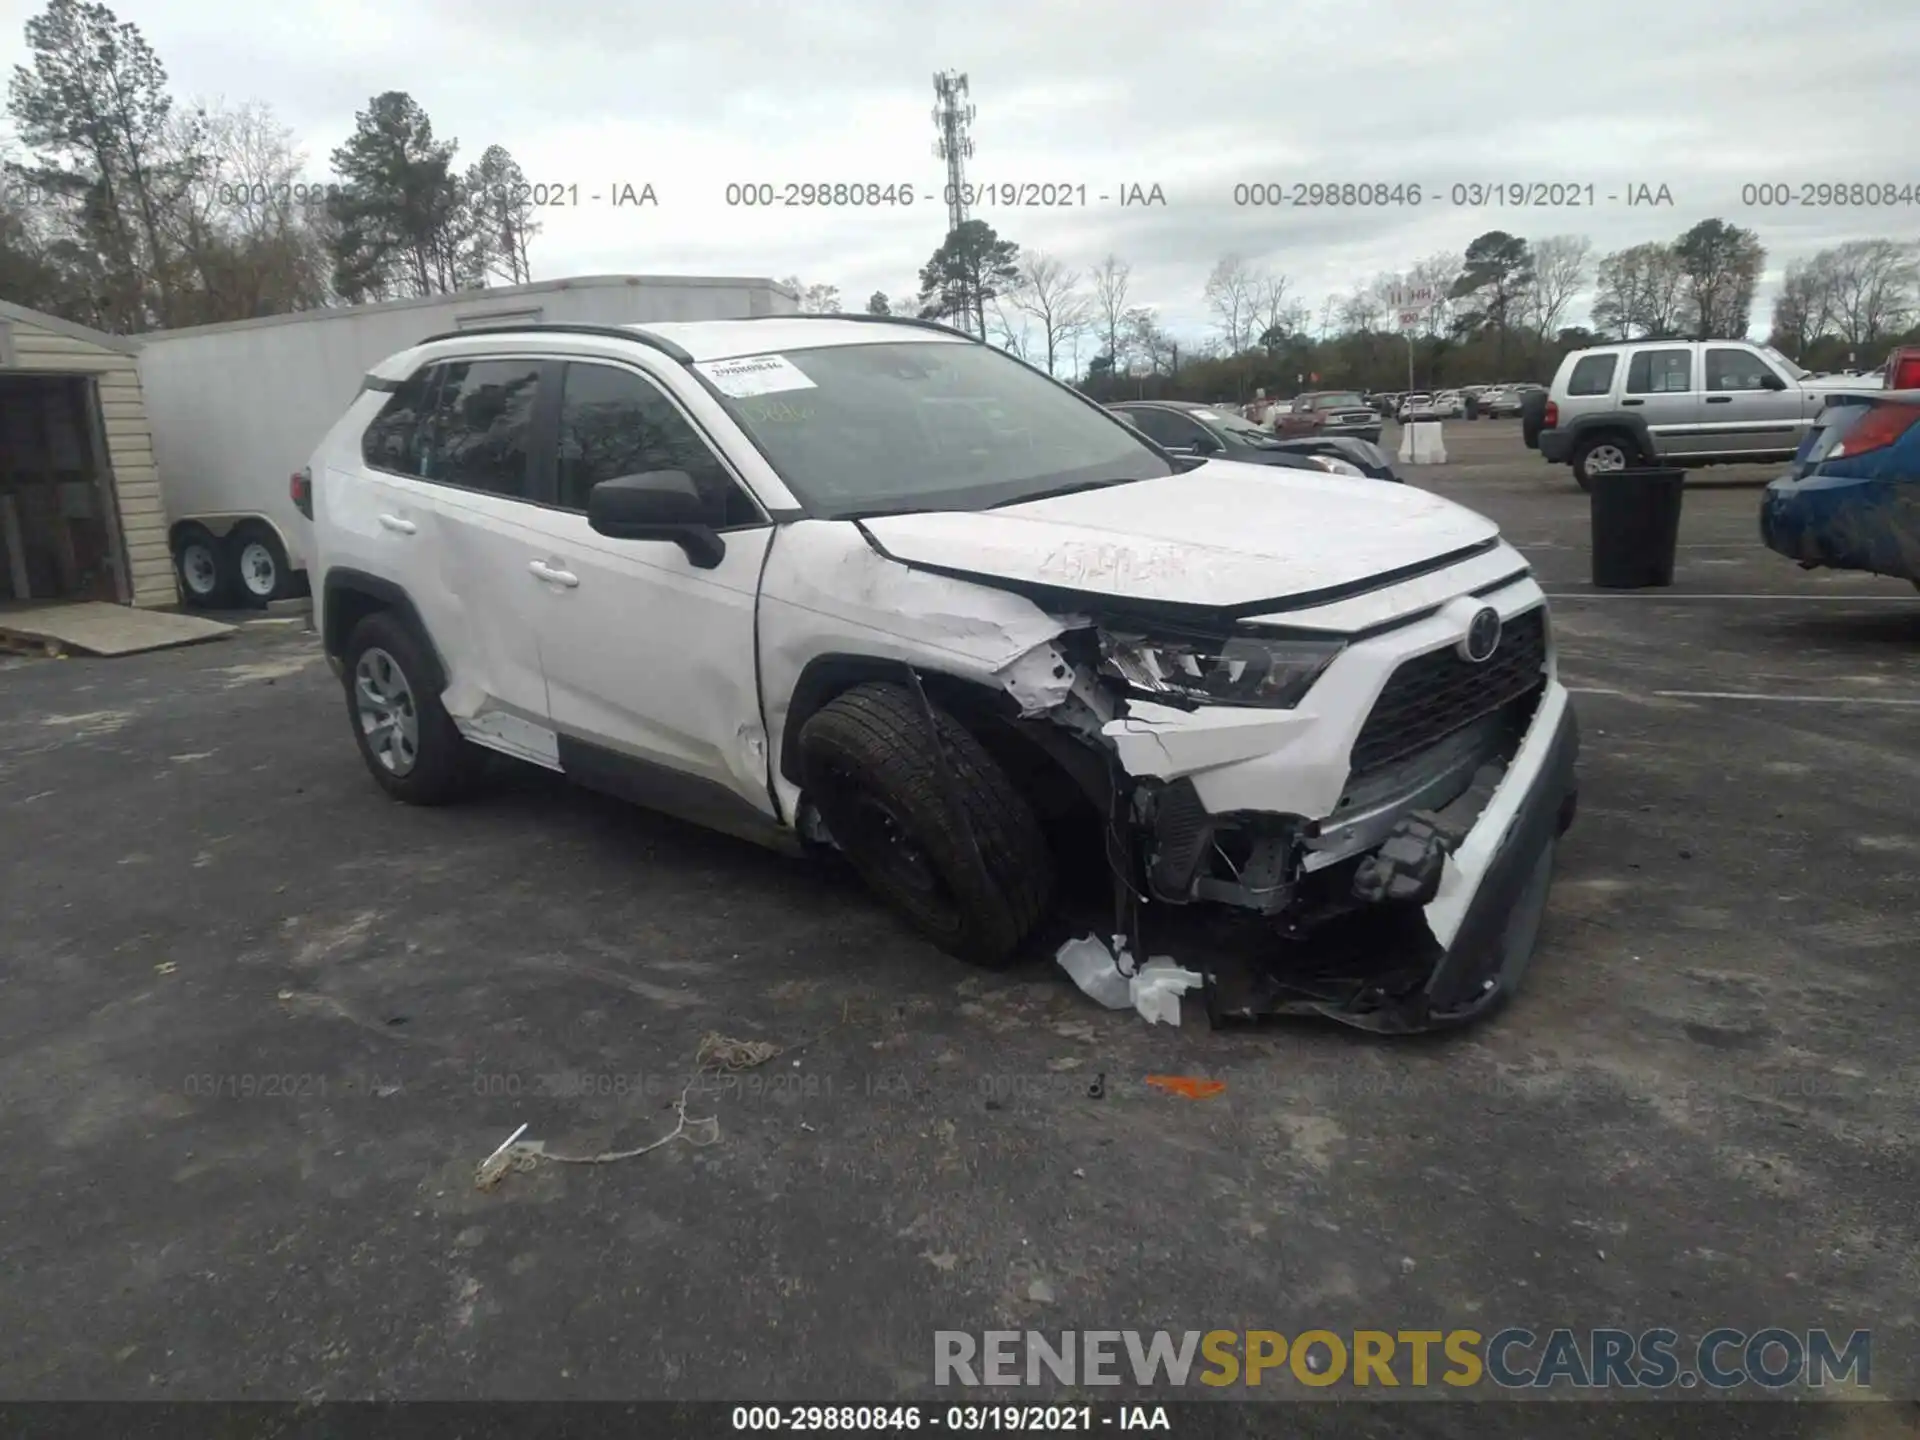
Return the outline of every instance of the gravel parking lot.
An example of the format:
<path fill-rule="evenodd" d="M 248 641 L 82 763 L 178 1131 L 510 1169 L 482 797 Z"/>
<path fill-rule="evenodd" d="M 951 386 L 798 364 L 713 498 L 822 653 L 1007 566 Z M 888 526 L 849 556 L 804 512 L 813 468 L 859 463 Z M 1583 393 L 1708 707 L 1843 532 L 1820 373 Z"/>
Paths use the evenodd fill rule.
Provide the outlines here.
<path fill-rule="evenodd" d="M 1920 1263 L 1913 874 L 1920 859 L 1920 597 L 1905 583 L 1801 572 L 1759 547 L 1753 472 L 1708 472 L 1688 491 L 1677 584 L 1669 591 L 1595 595 L 1587 583 L 1586 498 L 1503 422 L 1448 423 L 1449 464 L 1414 475 L 1501 522 L 1546 583 L 1584 734 L 1581 817 L 1565 843 L 1541 950 L 1517 1003 L 1468 1033 L 1405 1043 L 1307 1023 L 1210 1032 L 1194 1003 L 1177 1031 L 1097 1008 L 1043 959 L 1010 974 L 973 974 L 912 938 L 851 881 L 522 773 L 466 808 L 422 812 L 389 803 L 364 773 L 313 637 L 289 625 L 252 625 L 230 641 L 123 660 L 0 661 L 0 1078 L 9 1180 L 0 1201 L 0 1394 L 101 1397 L 928 1398 L 935 1329 L 1671 1327 L 1690 1337 L 1716 1326 L 1873 1329 L 1873 1390 L 1913 1398 Z M 687 1108 L 718 1119 L 718 1137 L 600 1166 L 542 1166 L 477 1191 L 474 1166 L 522 1124 L 551 1149 L 587 1156 L 665 1135 L 699 1043 L 712 1031 L 785 1051 Z M 1225 1082 L 1213 1099 L 1186 1100 L 1143 1083 L 1164 1072 Z M 1456 1410 L 1425 1433 L 1486 1433 Z"/>

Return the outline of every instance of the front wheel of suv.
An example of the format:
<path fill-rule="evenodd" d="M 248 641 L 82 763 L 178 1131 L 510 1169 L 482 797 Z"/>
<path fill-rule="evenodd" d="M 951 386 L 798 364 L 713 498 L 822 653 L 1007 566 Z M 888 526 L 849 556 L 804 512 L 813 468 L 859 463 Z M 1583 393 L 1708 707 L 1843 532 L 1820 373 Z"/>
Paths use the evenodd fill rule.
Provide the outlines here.
<path fill-rule="evenodd" d="M 430 677 L 435 673 L 424 643 L 406 623 L 387 612 L 369 615 L 353 629 L 342 661 L 345 696 L 356 744 L 375 781 L 393 798 L 415 805 L 441 805 L 464 797 L 473 787 L 486 756 L 462 736 L 442 704 Z"/>
<path fill-rule="evenodd" d="M 1582 439 L 1576 447 L 1571 461 L 1574 477 L 1583 491 L 1591 489 L 1593 477 L 1598 474 L 1615 472 L 1629 468 L 1636 463 L 1638 456 L 1637 448 L 1627 437 L 1616 434 L 1602 434 Z"/>
<path fill-rule="evenodd" d="M 996 761 L 966 728 L 901 685 L 869 682 L 842 694 L 811 717 L 800 732 L 803 785 L 835 842 L 861 878 L 939 948 L 973 963 L 996 968 L 1010 963 L 1050 905 L 1053 881 L 1052 859 L 1035 813 Z"/>

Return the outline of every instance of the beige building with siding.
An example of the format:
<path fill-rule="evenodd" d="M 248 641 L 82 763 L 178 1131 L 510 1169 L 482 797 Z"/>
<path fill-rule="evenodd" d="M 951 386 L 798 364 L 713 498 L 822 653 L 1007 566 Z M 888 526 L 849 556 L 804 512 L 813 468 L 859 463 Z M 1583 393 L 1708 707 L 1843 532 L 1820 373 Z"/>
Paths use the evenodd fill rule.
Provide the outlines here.
<path fill-rule="evenodd" d="M 149 422 L 133 342 L 0 300 L 0 603 L 67 599 L 116 602 L 145 607 L 174 605 L 178 594 Z"/>

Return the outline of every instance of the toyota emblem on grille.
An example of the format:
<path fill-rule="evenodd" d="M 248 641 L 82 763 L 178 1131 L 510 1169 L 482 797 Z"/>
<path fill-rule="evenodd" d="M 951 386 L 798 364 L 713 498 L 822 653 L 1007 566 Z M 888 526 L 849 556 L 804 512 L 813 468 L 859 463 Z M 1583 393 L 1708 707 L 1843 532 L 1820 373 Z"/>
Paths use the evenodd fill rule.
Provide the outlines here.
<path fill-rule="evenodd" d="M 1483 607 L 1472 618 L 1460 644 L 1459 653 L 1467 660 L 1476 664 L 1489 660 L 1498 648 L 1502 635 L 1502 619 L 1493 607 Z"/>

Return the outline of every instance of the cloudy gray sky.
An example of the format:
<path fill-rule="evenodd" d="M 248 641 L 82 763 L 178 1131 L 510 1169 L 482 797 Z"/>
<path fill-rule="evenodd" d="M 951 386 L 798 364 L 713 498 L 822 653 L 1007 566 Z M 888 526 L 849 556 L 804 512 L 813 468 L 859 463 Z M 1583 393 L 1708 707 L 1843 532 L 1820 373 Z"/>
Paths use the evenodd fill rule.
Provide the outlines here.
<path fill-rule="evenodd" d="M 1578 11 L 1499 0 L 1299 0 L 1278 4 L 968 0 L 940 8 L 914 0 L 709 0 L 687 6 L 607 0 L 271 0 L 144 0 L 117 6 L 159 50 L 179 95 L 267 101 L 302 140 L 316 179 L 372 93 L 406 89 L 470 161 L 490 142 L 506 144 L 534 182 L 578 187 L 580 204 L 548 209 L 532 252 L 536 279 L 597 272 L 761 274 L 833 283 L 850 299 L 906 292 L 945 228 L 941 165 L 931 153 L 934 70 L 967 71 L 978 112 L 971 180 L 1085 186 L 1084 208 L 976 208 L 1005 237 L 1084 267 L 1113 252 L 1134 266 L 1133 295 L 1194 339 L 1210 325 L 1200 293 L 1210 266 L 1228 250 L 1288 276 L 1309 303 L 1497 227 L 1528 236 L 1585 233 L 1599 252 L 1673 235 L 1708 215 L 1755 227 L 1769 250 L 1770 282 L 1788 259 L 1843 240 L 1884 235 L 1920 241 L 1920 153 L 1910 123 L 1920 60 L 1920 7 L 1911 0 L 1856 0 L 1835 20 L 1801 0 L 1619 0 Z M 728 182 L 905 182 L 918 202 L 882 210 L 729 208 Z M 1236 183 L 1349 182 L 1421 184 L 1419 207 L 1245 208 L 1234 205 Z M 1907 205 L 1844 209 L 1743 204 L 1743 185 L 1871 181 L 1909 188 Z M 1577 208 L 1454 205 L 1453 185 L 1555 182 L 1597 202 Z M 618 208 L 590 196 L 652 184 L 658 207 Z M 9 0 L 8 62 L 22 59 L 21 24 L 38 7 Z M 1125 207 L 1098 196 L 1159 185 L 1165 206 Z M 1625 195 L 1640 184 L 1672 193 L 1672 207 L 1628 207 Z"/>

